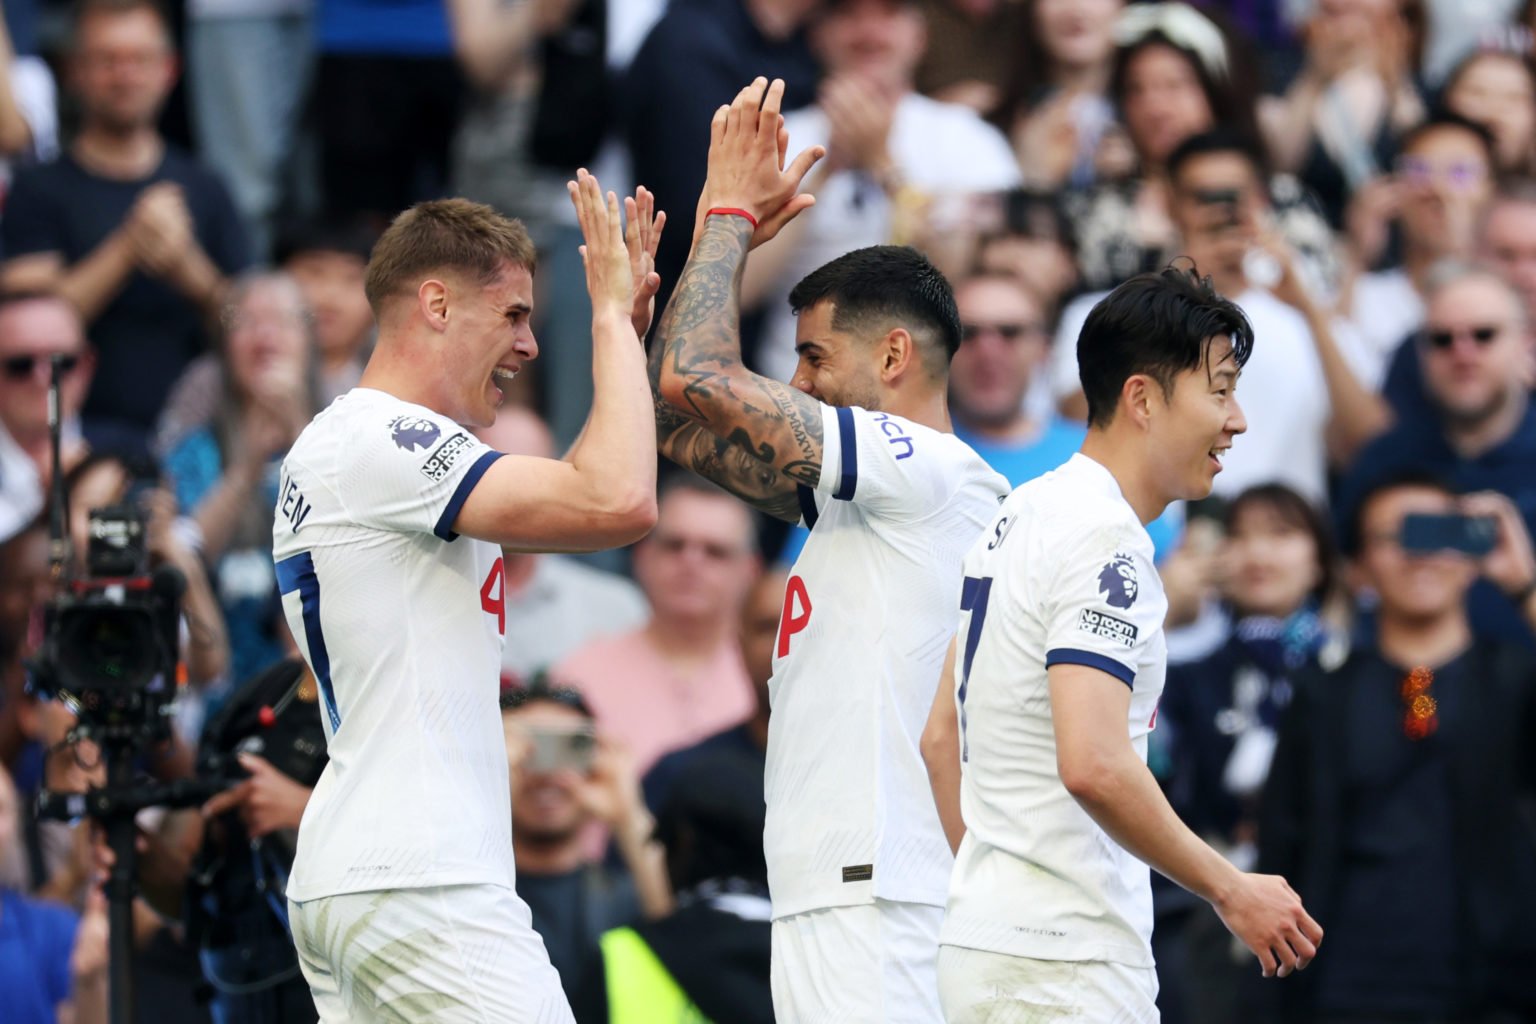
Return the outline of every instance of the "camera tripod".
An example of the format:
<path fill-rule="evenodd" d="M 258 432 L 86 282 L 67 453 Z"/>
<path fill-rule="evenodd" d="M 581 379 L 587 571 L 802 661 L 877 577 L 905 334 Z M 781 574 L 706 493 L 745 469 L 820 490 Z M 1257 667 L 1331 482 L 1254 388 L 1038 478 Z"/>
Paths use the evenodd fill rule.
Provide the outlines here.
<path fill-rule="evenodd" d="M 133 943 L 133 903 L 137 886 L 136 815 L 148 806 L 180 809 L 200 806 L 226 786 L 225 782 L 190 779 L 159 783 L 136 779 L 134 762 L 143 738 L 123 727 L 109 727 L 90 737 L 99 743 L 107 770 L 106 785 L 81 793 L 55 793 L 44 790 L 38 795 L 37 814 L 40 819 L 73 820 L 88 816 L 102 827 L 114 860 L 104 888 L 108 903 L 109 941 L 109 992 L 111 1024 L 132 1024 L 135 1015 L 132 967 Z"/>

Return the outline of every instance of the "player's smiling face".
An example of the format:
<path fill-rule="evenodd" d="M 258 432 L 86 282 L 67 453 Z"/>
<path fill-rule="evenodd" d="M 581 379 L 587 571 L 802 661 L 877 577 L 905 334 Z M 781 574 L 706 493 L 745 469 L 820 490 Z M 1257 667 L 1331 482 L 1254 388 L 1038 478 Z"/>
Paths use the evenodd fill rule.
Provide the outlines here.
<path fill-rule="evenodd" d="M 1158 424 L 1160 459 L 1165 462 L 1157 475 L 1171 487 L 1170 500 L 1203 498 L 1209 495 L 1222 463 L 1236 436 L 1246 431 L 1246 420 L 1235 395 L 1240 372 L 1229 337 L 1214 337 L 1208 342 L 1206 364 L 1176 375 L 1172 394 Z"/>
<path fill-rule="evenodd" d="M 493 424 L 507 387 L 524 366 L 537 356 L 538 348 L 530 324 L 533 301 L 533 280 L 528 268 L 507 263 L 490 283 L 477 288 L 471 282 L 451 309 L 445 352 L 459 395 L 459 409 L 454 411 L 454 419 L 469 426 L 488 426 Z"/>
<path fill-rule="evenodd" d="M 855 406 L 878 411 L 882 406 L 882 389 L 876 363 L 877 357 L 876 347 L 851 333 L 833 327 L 834 306 L 830 301 L 821 301 L 800 312 L 797 317 L 796 350 L 800 360 L 790 383 L 820 401 L 835 406 Z"/>

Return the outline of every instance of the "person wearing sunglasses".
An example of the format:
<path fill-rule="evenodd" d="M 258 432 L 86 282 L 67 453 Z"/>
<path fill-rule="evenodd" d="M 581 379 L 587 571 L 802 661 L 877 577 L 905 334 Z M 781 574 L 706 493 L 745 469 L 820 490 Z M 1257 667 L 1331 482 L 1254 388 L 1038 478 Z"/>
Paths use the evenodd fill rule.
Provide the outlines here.
<path fill-rule="evenodd" d="M 90 384 L 94 363 L 78 316 L 69 302 L 45 294 L 0 295 L 0 540 L 14 535 L 42 509 L 45 487 L 52 469 L 48 413 L 48 392 L 54 356 L 59 358 L 64 436 L 62 454 L 66 469 L 83 457 L 86 448 L 80 436 L 79 413 Z"/>
<path fill-rule="evenodd" d="M 1426 286 L 1428 305 L 1425 325 L 1413 344 L 1429 405 L 1424 416 L 1400 416 L 1396 426 L 1364 449 L 1343 479 L 1337 506 L 1341 519 L 1354 515 L 1362 497 L 1381 478 L 1409 467 L 1436 472 L 1462 489 L 1500 492 L 1512 500 L 1530 529 L 1536 529 L 1536 407 L 1532 406 L 1533 345 L 1525 308 L 1518 292 L 1492 269 L 1447 262 L 1431 271 Z M 1482 580 L 1468 591 L 1469 611 L 1481 631 L 1536 647 L 1536 637 L 1499 590 Z"/>

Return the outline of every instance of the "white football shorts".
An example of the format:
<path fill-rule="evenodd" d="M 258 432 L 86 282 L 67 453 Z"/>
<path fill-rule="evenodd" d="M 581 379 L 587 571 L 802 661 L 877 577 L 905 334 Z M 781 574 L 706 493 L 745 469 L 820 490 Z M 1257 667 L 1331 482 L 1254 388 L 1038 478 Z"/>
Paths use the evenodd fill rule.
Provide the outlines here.
<path fill-rule="evenodd" d="M 541 938 L 532 928 L 529 908 L 510 887 L 483 884 L 362 892 L 289 903 L 290 924 L 302 971 L 311 989 L 322 1024 L 387 1022 L 403 1024 L 573 1024 L 572 1013 Z"/>
<path fill-rule="evenodd" d="M 1158 1024 L 1160 1017 L 1155 1003 L 1158 987 L 1155 970 L 1101 961 L 1055 961 L 1024 958 L 944 944 L 938 956 L 939 990 L 946 1024 L 1022 1024 L 1048 1020 L 1054 1024 Z"/>
<path fill-rule="evenodd" d="M 811 911 L 775 920 L 772 926 L 772 994 L 776 1019 L 784 1024 L 938 1024 L 942 1019 L 938 1000 L 936 962 L 942 907 L 877 899 L 866 904 Z"/>

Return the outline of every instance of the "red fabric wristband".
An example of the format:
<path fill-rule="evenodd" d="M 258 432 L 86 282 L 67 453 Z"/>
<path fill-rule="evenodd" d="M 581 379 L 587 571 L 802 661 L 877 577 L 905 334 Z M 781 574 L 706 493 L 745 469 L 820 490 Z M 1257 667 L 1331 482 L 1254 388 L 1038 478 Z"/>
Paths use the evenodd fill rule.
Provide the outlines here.
<path fill-rule="evenodd" d="M 706 216 L 719 215 L 728 215 L 739 216 L 748 220 L 754 230 L 758 227 L 758 222 L 757 218 L 747 211 L 739 208 L 713 208 L 707 211 Z"/>

